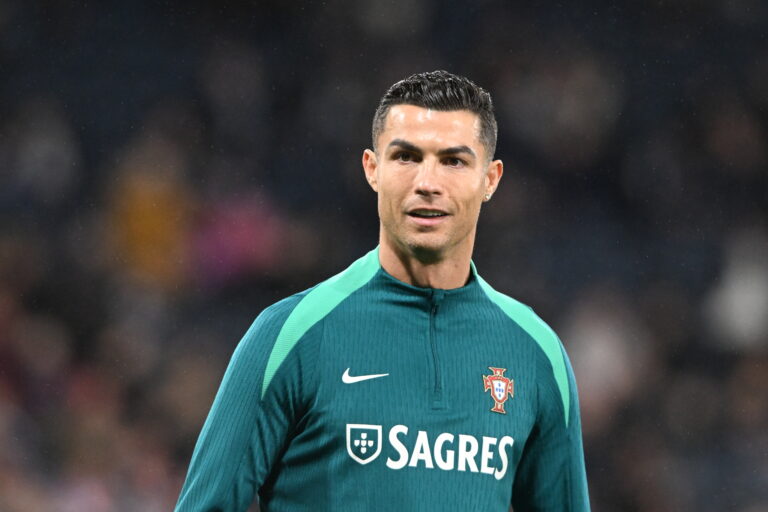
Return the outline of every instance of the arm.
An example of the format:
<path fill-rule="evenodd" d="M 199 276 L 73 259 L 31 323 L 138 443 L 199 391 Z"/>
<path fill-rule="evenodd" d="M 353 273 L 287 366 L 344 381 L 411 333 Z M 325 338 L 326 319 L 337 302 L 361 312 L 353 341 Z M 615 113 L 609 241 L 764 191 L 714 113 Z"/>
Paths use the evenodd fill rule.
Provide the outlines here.
<path fill-rule="evenodd" d="M 299 402 L 300 378 L 299 372 L 285 372 L 284 378 L 275 378 L 269 392 L 261 399 L 262 384 L 268 357 L 281 326 L 285 308 L 279 304 L 262 312 L 240 342 L 232 357 L 194 450 L 187 475 L 175 511 L 243 511 L 247 510 L 276 460 L 292 427 Z"/>
<path fill-rule="evenodd" d="M 586 512 L 590 511 L 583 451 L 577 389 L 571 365 L 561 345 L 567 375 L 569 402 L 568 421 L 566 426 L 563 400 L 554 378 L 551 365 L 545 358 L 541 358 L 537 366 L 538 401 L 539 411 L 537 422 L 524 448 L 513 486 L 513 507 L 515 512 L 550 511 Z"/>

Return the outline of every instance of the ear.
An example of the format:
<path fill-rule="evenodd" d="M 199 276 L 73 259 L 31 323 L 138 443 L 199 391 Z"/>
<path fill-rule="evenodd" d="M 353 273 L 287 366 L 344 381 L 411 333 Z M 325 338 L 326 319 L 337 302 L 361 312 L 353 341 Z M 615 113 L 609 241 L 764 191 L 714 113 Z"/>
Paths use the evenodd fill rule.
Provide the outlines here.
<path fill-rule="evenodd" d="M 488 164 L 486 172 L 486 185 L 485 192 L 486 202 L 493 195 L 497 188 L 500 180 L 503 174 L 503 162 L 500 160 L 494 160 Z"/>
<path fill-rule="evenodd" d="M 377 158 L 375 152 L 369 149 L 366 149 L 363 154 L 362 159 L 362 163 L 366 178 L 369 184 L 374 191 L 378 192 L 377 173 L 376 174 L 377 166 Z"/>

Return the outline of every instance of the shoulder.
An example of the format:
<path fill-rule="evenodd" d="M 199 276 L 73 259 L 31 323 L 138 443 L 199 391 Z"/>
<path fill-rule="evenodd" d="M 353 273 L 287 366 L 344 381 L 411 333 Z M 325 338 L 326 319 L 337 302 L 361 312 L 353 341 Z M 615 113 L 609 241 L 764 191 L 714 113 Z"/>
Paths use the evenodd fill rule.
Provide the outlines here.
<path fill-rule="evenodd" d="M 481 287 L 490 301 L 500 308 L 505 315 L 517 324 L 532 337 L 546 354 L 552 352 L 561 353 L 561 344 L 559 339 L 553 329 L 536 314 L 532 308 L 517 300 L 496 290 L 478 275 L 477 278 Z"/>
<path fill-rule="evenodd" d="M 497 305 L 503 312 L 507 316 L 529 335 L 532 340 L 537 344 L 543 357 L 543 364 L 550 370 L 545 374 L 550 376 L 562 400 L 567 423 L 572 390 L 569 380 L 570 365 L 561 341 L 553 329 L 536 314 L 532 308 L 496 290 L 478 275 L 477 277 L 481 287 L 491 301 Z"/>
<path fill-rule="evenodd" d="M 263 309 L 258 315 L 252 325 L 250 331 L 258 331 L 279 329 L 290 316 L 295 308 L 312 289 L 311 288 L 285 298 Z"/>
<path fill-rule="evenodd" d="M 262 396 L 266 391 L 271 381 L 286 358 L 311 329 L 320 322 L 343 301 L 373 278 L 379 269 L 378 260 L 378 251 L 374 250 L 356 261 L 345 270 L 309 289 L 287 298 L 264 310 L 251 328 L 260 335 L 266 334 L 273 342 L 266 364 Z"/>
<path fill-rule="evenodd" d="M 357 260 L 345 270 L 309 289 L 287 298 L 266 309 L 262 314 L 267 322 L 283 322 L 278 342 L 289 340 L 294 343 L 314 325 L 323 319 L 343 301 L 371 280 L 379 269 L 378 260 L 378 253 L 374 250 Z"/>
<path fill-rule="evenodd" d="M 266 308 L 257 318 L 252 327 L 258 330 L 273 330 L 277 328 L 283 336 L 295 341 L 304 334 L 315 324 L 324 318 L 345 299 L 372 279 L 378 270 L 378 251 L 374 250 L 354 262 L 343 271 L 310 288 L 288 297 Z"/>

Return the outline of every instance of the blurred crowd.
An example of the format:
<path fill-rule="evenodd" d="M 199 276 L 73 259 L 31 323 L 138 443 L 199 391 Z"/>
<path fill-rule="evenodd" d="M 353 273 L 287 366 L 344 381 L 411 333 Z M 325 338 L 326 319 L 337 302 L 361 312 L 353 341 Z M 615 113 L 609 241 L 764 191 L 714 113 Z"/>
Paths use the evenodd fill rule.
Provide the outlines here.
<path fill-rule="evenodd" d="M 360 163 L 377 100 L 390 84 L 414 72 L 443 68 L 468 76 L 493 93 L 500 127 L 497 157 L 505 160 L 506 174 L 494 199 L 483 208 L 475 257 L 479 272 L 497 288 L 532 306 L 562 336 L 578 380 L 593 511 L 768 511 L 768 42 L 768 5 L 758 0 L 718 0 L 513 6 L 511 2 L 378 0 L 307 2 L 104 2 L 80 6 L 69 2 L 0 0 L 0 511 L 159 511 L 173 508 L 195 441 L 233 348 L 261 308 L 337 273 L 377 243 L 376 199 L 363 179 Z"/>

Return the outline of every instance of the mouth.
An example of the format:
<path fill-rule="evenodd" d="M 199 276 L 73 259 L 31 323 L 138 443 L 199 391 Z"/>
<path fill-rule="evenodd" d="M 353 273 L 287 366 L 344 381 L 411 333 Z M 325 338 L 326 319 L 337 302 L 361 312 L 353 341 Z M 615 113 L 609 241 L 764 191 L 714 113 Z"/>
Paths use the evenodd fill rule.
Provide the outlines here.
<path fill-rule="evenodd" d="M 438 224 L 447 218 L 449 214 L 441 210 L 429 208 L 416 208 L 407 212 L 407 215 L 418 224 L 424 226 L 432 226 Z"/>
<path fill-rule="evenodd" d="M 423 208 L 419 209 L 415 209 L 408 212 L 407 213 L 409 216 L 419 218 L 425 218 L 427 219 L 444 217 L 448 215 L 446 212 L 440 210 L 432 209 L 426 209 Z"/>

